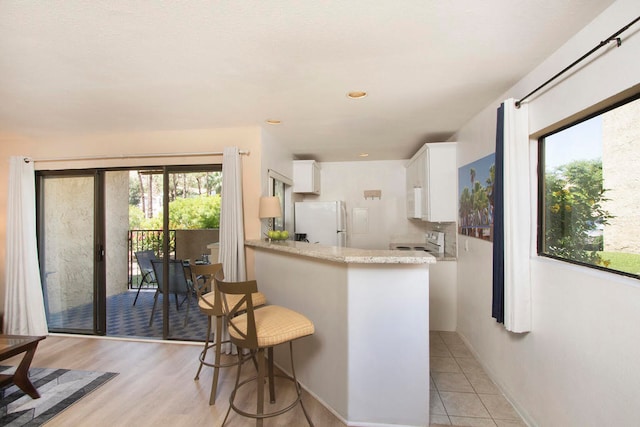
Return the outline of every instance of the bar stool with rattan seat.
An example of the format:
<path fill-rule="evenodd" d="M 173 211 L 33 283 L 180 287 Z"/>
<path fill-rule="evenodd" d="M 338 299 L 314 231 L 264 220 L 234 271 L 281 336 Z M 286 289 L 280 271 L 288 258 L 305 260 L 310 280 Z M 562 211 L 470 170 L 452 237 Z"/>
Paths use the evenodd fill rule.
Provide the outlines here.
<path fill-rule="evenodd" d="M 219 291 L 231 341 L 238 347 L 238 362 L 235 386 L 230 396 L 230 405 L 222 424 L 224 425 L 232 409 L 240 415 L 256 419 L 256 426 L 262 426 L 264 419 L 280 415 L 292 409 L 299 403 L 310 426 L 313 424 L 302 402 L 302 390 L 295 374 L 293 355 L 293 341 L 314 334 L 314 325 L 306 316 L 287 308 L 275 305 L 268 305 L 256 309 L 251 297 L 257 290 L 257 282 L 253 280 L 238 282 L 225 282 L 223 272 L 219 270 L 214 277 L 215 284 Z M 295 386 L 296 396 L 293 402 L 281 409 L 265 413 L 264 408 L 265 369 L 268 369 L 268 377 L 270 403 L 275 403 L 275 388 L 274 377 L 277 376 L 292 381 Z M 234 401 L 239 388 L 250 383 L 255 383 L 257 390 L 257 405 L 255 413 L 249 413 L 236 406 Z M 273 346 L 289 343 L 291 376 L 284 374 L 274 375 Z M 243 357 L 241 349 L 246 349 L 255 355 L 258 371 L 258 375 L 240 382 Z M 265 349 L 268 354 L 268 368 L 265 365 Z"/>
<path fill-rule="evenodd" d="M 220 368 L 225 368 L 235 366 L 241 362 L 235 359 L 231 362 L 221 363 L 221 352 L 222 344 L 230 343 L 230 340 L 222 340 L 223 323 L 224 315 L 222 307 L 221 299 L 213 278 L 217 271 L 222 271 L 222 264 L 197 264 L 195 265 L 190 265 L 192 279 L 198 298 L 198 304 L 200 311 L 208 316 L 206 338 L 204 347 L 199 357 L 200 363 L 196 374 L 194 380 L 199 380 L 199 376 L 203 366 L 206 366 L 214 368 L 209 404 L 214 406 L 216 398 L 219 373 Z M 266 298 L 262 293 L 257 292 L 253 294 L 251 299 L 254 306 L 261 306 L 266 304 Z M 207 362 L 206 357 L 208 350 L 214 346 L 214 362 Z M 211 337 L 212 321 L 215 316 L 215 332 L 214 336 L 215 342 L 211 342 Z"/>

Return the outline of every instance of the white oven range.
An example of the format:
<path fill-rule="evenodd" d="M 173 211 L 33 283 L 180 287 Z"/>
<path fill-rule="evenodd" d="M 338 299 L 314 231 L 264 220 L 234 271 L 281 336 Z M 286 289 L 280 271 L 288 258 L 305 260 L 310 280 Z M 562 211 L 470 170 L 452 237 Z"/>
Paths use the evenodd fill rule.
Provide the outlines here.
<path fill-rule="evenodd" d="M 394 250 L 415 251 L 424 251 L 430 253 L 444 254 L 445 246 L 445 233 L 443 232 L 432 231 L 425 234 L 425 243 L 394 243 L 390 244 L 390 249 Z"/>

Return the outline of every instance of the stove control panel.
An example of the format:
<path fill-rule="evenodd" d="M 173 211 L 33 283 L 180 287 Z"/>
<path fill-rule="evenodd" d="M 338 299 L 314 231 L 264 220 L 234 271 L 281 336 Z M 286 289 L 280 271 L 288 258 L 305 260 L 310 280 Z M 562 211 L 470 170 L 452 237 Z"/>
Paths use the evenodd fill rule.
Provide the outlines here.
<path fill-rule="evenodd" d="M 425 234 L 426 246 L 426 250 L 431 252 L 444 253 L 445 245 L 445 233 L 443 232 L 432 231 Z"/>

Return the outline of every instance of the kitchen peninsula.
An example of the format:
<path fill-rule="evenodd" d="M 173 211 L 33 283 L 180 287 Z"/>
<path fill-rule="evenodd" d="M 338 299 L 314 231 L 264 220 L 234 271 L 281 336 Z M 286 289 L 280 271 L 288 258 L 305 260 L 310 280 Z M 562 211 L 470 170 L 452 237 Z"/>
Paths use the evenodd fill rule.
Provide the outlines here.
<path fill-rule="evenodd" d="M 255 250 L 255 273 L 259 288 L 267 297 L 267 303 L 282 305 L 303 313 L 315 323 L 315 335 L 297 341 L 294 345 L 296 373 L 302 385 L 348 425 L 429 425 L 429 265 L 436 260 L 429 253 L 414 251 L 368 250 L 327 246 L 294 241 L 272 242 L 252 240 L 245 245 Z M 275 362 L 284 369 L 289 370 L 287 351 L 276 351 Z"/>

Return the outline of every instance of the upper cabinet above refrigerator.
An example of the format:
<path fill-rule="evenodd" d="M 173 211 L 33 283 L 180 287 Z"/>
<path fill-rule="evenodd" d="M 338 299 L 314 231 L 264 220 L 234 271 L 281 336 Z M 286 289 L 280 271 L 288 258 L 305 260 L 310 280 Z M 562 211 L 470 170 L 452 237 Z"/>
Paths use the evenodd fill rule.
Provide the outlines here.
<path fill-rule="evenodd" d="M 317 162 L 313 160 L 295 160 L 293 163 L 293 193 L 301 193 L 320 194 L 320 168 Z"/>
<path fill-rule="evenodd" d="M 427 143 L 408 161 L 406 174 L 407 204 L 407 218 L 412 219 L 418 219 L 431 222 L 452 222 L 457 220 L 457 175 L 456 142 L 443 142 L 441 143 Z"/>

